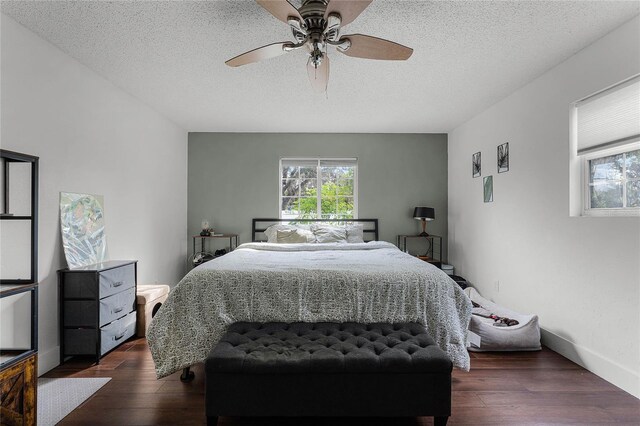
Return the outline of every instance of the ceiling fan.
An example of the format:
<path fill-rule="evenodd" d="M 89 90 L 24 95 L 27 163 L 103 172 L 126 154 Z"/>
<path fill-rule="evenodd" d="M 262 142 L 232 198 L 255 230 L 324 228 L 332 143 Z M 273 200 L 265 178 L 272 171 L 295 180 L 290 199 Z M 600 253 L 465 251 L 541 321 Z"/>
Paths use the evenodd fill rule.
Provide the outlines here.
<path fill-rule="evenodd" d="M 328 46 L 335 46 L 338 52 L 353 57 L 383 60 L 406 60 L 412 55 L 413 49 L 388 40 L 360 34 L 340 35 L 341 28 L 355 20 L 373 0 L 302 0 L 302 6 L 297 9 L 287 0 L 256 0 L 256 2 L 277 18 L 290 26 L 295 42 L 290 41 L 270 44 L 251 50 L 226 61 L 227 66 L 236 67 L 279 56 L 285 53 L 304 48 L 308 51 L 307 71 L 313 88 L 320 93 L 326 91 L 329 77 L 329 67 Z"/>

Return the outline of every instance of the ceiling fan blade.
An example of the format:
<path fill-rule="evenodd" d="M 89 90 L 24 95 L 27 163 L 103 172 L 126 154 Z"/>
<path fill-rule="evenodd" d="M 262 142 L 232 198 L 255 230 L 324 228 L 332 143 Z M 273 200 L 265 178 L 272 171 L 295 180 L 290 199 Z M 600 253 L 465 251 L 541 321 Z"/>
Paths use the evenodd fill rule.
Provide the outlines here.
<path fill-rule="evenodd" d="M 338 13 L 341 17 L 341 26 L 345 26 L 353 21 L 368 7 L 372 0 L 330 0 L 325 12 L 324 18 L 326 19 L 332 13 Z"/>
<path fill-rule="evenodd" d="M 236 67 L 276 57 L 286 53 L 285 46 L 292 46 L 292 43 L 288 42 L 283 42 L 279 43 L 275 43 L 260 47 L 244 53 L 226 61 L 227 66 Z"/>
<path fill-rule="evenodd" d="M 330 67 L 328 55 L 324 55 L 324 57 L 320 65 L 316 68 L 313 63 L 310 57 L 307 64 L 307 68 L 309 79 L 314 90 L 319 93 L 325 92 L 327 89 L 329 77 L 329 73 Z"/>
<path fill-rule="evenodd" d="M 286 0 L 256 0 L 257 3 L 269 12 L 275 17 L 283 22 L 288 23 L 288 19 L 290 16 L 296 18 L 302 22 L 304 21 L 301 16 L 297 9 L 290 3 Z"/>
<path fill-rule="evenodd" d="M 338 41 L 342 42 L 349 39 L 350 46 L 345 50 L 338 45 L 338 51 L 348 56 L 370 59 L 387 60 L 406 60 L 412 55 L 413 49 L 388 40 L 370 36 L 358 34 L 352 35 L 345 35 Z"/>

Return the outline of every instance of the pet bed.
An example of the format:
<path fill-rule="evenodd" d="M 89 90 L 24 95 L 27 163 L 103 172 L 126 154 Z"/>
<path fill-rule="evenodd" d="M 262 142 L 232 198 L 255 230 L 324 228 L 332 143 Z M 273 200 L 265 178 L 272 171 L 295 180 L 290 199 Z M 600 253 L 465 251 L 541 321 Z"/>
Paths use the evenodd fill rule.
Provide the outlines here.
<path fill-rule="evenodd" d="M 540 332 L 537 315 L 528 315 L 515 312 L 500 306 L 484 298 L 473 287 L 469 287 L 464 290 L 468 297 L 483 308 L 474 308 L 469 325 L 469 331 L 480 337 L 480 344 L 470 343 L 468 347 L 469 351 L 479 352 L 490 351 L 533 351 L 541 349 L 540 340 Z M 496 320 L 475 314 L 483 314 L 488 311 L 500 317 L 516 320 L 519 324 L 510 326 L 496 326 Z M 472 341 L 477 343 L 477 339 L 468 339 Z"/>

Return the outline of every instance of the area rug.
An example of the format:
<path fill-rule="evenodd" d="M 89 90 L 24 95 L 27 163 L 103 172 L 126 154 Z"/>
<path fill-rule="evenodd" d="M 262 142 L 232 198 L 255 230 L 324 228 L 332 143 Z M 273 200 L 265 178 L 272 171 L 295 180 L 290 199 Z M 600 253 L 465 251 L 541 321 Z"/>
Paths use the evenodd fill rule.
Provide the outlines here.
<path fill-rule="evenodd" d="M 40 426 L 46 426 L 55 425 L 112 379 L 110 378 L 39 378 L 37 399 L 38 403 L 37 412 L 37 424 Z"/>

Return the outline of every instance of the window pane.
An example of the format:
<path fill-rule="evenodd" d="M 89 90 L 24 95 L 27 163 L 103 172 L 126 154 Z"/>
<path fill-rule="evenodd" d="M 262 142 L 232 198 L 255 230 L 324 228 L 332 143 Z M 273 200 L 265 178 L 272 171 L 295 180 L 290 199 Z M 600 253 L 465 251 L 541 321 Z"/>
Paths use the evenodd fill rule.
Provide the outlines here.
<path fill-rule="evenodd" d="M 300 203 L 299 214 L 301 218 L 315 218 L 317 215 L 317 197 L 300 197 Z"/>
<path fill-rule="evenodd" d="M 627 207 L 640 207 L 640 181 L 627 182 Z"/>
<path fill-rule="evenodd" d="M 324 196 L 324 190 L 323 192 L 323 196 L 321 200 L 321 212 L 323 216 L 326 215 L 330 215 L 335 214 L 336 210 L 336 201 L 335 196 Z"/>
<path fill-rule="evenodd" d="M 300 171 L 299 171 L 301 179 L 302 178 L 317 178 L 317 167 L 300 167 Z"/>
<path fill-rule="evenodd" d="M 299 197 L 283 197 L 282 200 L 281 210 L 281 214 L 282 218 L 298 218 L 299 201 Z"/>
<path fill-rule="evenodd" d="M 321 168 L 321 173 L 322 183 L 329 182 L 335 182 L 336 180 L 336 176 L 333 168 L 322 167 L 324 168 Z"/>
<path fill-rule="evenodd" d="M 616 155 L 590 160 L 590 182 L 595 182 L 605 180 L 618 180 L 622 178 L 622 173 L 623 155 L 621 154 Z"/>
<path fill-rule="evenodd" d="M 288 166 L 282 168 L 282 179 L 291 178 L 295 178 L 299 177 L 299 167 L 297 166 Z"/>
<path fill-rule="evenodd" d="M 335 197 L 337 193 L 337 185 L 335 182 L 331 181 L 323 181 L 321 190 L 322 198 L 331 197 Z"/>
<path fill-rule="evenodd" d="M 317 179 L 300 179 L 300 196 L 310 196 L 317 197 Z"/>
<path fill-rule="evenodd" d="M 337 195 L 350 196 L 354 196 L 354 180 L 342 177 L 337 180 Z"/>
<path fill-rule="evenodd" d="M 336 212 L 337 214 L 344 218 L 353 218 L 354 202 L 352 197 L 336 197 L 336 207 L 337 205 Z"/>
<path fill-rule="evenodd" d="M 601 182 L 591 185 L 590 184 L 591 200 L 591 208 L 619 208 L 623 206 L 622 199 L 622 186 L 621 182 Z"/>
<path fill-rule="evenodd" d="M 297 196 L 301 195 L 300 192 L 300 179 L 282 179 L 282 196 Z"/>
<path fill-rule="evenodd" d="M 354 167 L 321 167 L 321 172 L 323 180 L 330 180 L 335 181 L 341 178 L 354 178 Z"/>
<path fill-rule="evenodd" d="M 631 179 L 640 178 L 640 150 L 634 150 L 636 151 L 626 152 L 626 178 Z"/>

